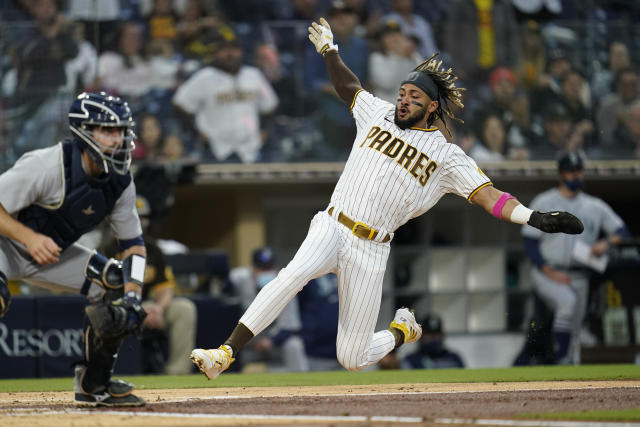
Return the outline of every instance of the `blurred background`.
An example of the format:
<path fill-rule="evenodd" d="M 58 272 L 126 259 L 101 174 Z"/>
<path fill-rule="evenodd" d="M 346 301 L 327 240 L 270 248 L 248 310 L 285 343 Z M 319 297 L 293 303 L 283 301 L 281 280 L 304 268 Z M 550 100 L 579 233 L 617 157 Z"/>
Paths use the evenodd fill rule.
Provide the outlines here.
<path fill-rule="evenodd" d="M 343 60 L 373 94 L 394 103 L 399 83 L 414 66 L 435 53 L 461 78 L 456 84 L 467 88 L 463 110 L 455 112 L 465 123 L 449 122 L 444 136 L 473 157 L 499 188 L 516 195 L 523 204 L 558 184 L 556 160 L 559 152 L 575 152 L 585 159 L 585 191 L 606 201 L 625 222 L 632 236 L 638 236 L 637 198 L 640 193 L 640 98 L 637 67 L 640 44 L 640 2 L 625 0 L 0 0 L 0 172 L 8 169 L 24 152 L 53 144 L 68 136 L 67 108 L 80 91 L 105 91 L 122 96 L 130 103 L 138 126 L 133 168 L 137 190 L 149 202 L 149 236 L 158 242 L 175 276 L 175 294 L 194 300 L 198 309 L 196 345 L 211 347 L 223 339 L 238 319 L 246 296 L 229 274 L 234 269 L 252 267 L 254 250 L 267 246 L 276 252 L 278 267 L 284 267 L 302 241 L 314 212 L 325 209 L 355 137 L 354 121 L 331 87 L 323 62 L 307 38 L 307 26 L 323 15 L 330 23 Z M 447 195 L 429 214 L 408 223 L 396 232 L 387 273 L 379 325 L 385 328 L 397 307 L 411 305 L 420 317 L 435 315 L 448 347 L 457 351 L 466 367 L 511 366 L 525 347 L 539 356 L 532 363 L 554 363 L 543 358 L 546 338 L 531 326 L 544 310 L 532 290 L 520 227 L 497 221 L 461 199 Z M 581 336 L 582 355 L 574 363 L 640 363 L 640 312 L 638 239 L 633 237 L 610 250 L 608 269 L 591 274 L 588 308 Z M 53 326 L 42 307 L 68 303 L 19 282 L 11 288 L 26 309 L 12 311 L 0 324 L 0 359 L 9 361 L 0 376 L 66 376 L 62 361 L 79 354 L 77 326 Z M 130 342 L 121 355 L 123 372 L 141 372 L 137 343 Z M 100 229 L 85 238 L 86 246 L 104 247 Z"/>

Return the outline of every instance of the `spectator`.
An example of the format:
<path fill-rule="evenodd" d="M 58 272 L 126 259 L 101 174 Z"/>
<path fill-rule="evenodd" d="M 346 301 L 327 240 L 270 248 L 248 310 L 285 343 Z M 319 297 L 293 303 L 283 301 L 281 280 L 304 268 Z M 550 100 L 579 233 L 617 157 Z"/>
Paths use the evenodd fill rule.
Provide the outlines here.
<path fill-rule="evenodd" d="M 310 23 L 318 18 L 318 0 L 293 0 L 282 3 L 286 4 L 279 13 L 278 19 L 293 25 L 284 24 L 273 26 L 273 35 L 275 39 L 275 44 L 283 54 L 300 55 L 305 51 L 307 40 L 307 28 Z"/>
<path fill-rule="evenodd" d="M 220 40 L 213 65 L 202 69 L 193 75 L 179 87 L 173 99 L 174 105 L 189 118 L 195 117 L 195 127 L 208 142 L 211 155 L 215 161 L 254 163 L 260 159 L 260 149 L 267 135 L 267 116 L 274 111 L 278 103 L 278 98 L 270 85 L 259 69 L 242 64 L 243 51 L 237 39 Z"/>
<path fill-rule="evenodd" d="M 615 129 L 623 123 L 624 116 L 630 105 L 637 101 L 640 97 L 638 82 L 638 75 L 636 70 L 632 68 L 625 68 L 620 70 L 617 76 L 617 91 L 608 95 L 604 96 L 596 113 L 596 117 L 598 128 L 599 142 L 604 151 L 618 144 L 613 136 Z"/>
<path fill-rule="evenodd" d="M 16 122 L 12 127 L 16 133 L 8 138 L 13 141 L 14 159 L 23 153 L 41 147 L 43 142 L 59 139 L 66 121 L 64 116 L 70 101 L 68 97 L 60 96 L 59 92 L 67 82 L 65 67 L 65 62 L 74 58 L 78 53 L 78 48 L 68 25 L 55 0 L 35 0 L 30 10 L 35 20 L 34 25 L 28 28 L 15 45 L 15 65 L 17 72 L 17 84 L 11 104 Z"/>
<path fill-rule="evenodd" d="M 414 41 L 409 38 L 402 33 L 398 24 L 394 21 L 389 20 L 382 27 L 377 35 L 380 51 L 372 53 L 369 59 L 369 75 L 372 91 L 376 96 L 389 102 L 394 103 L 398 95 L 398 91 L 397 82 L 402 80 L 414 68 L 423 60 L 416 51 Z"/>
<path fill-rule="evenodd" d="M 577 124 L 583 121 L 591 121 L 590 96 L 588 86 L 580 73 L 576 70 L 572 69 L 565 74 L 562 80 L 561 91 L 561 100 L 567 108 L 573 123 Z"/>
<path fill-rule="evenodd" d="M 195 304 L 189 299 L 175 296 L 176 283 L 171 268 L 166 261 L 165 256 L 153 238 L 147 234 L 150 225 L 151 207 L 145 196 L 137 195 L 136 206 L 141 222 L 147 250 L 147 264 L 143 289 L 143 307 L 148 315 L 143 322 L 144 329 L 142 342 L 143 352 L 143 373 L 166 373 L 172 375 L 182 375 L 190 373 L 192 367 L 188 355 L 195 342 L 196 325 L 197 317 Z M 168 340 L 168 356 L 161 350 L 163 340 Z"/>
<path fill-rule="evenodd" d="M 329 79 L 322 57 L 317 54 L 313 45 L 309 45 L 306 50 L 305 63 L 305 79 L 309 88 L 313 91 L 319 106 L 319 128 L 323 135 L 324 140 L 322 144 L 316 147 L 318 160 L 333 161 L 346 160 L 356 132 L 349 110 L 338 97 Z M 365 40 L 354 33 L 355 29 L 358 23 L 358 17 L 354 10 L 348 7 L 341 0 L 333 3 L 327 13 L 327 18 L 331 26 L 335 41 L 339 44 L 341 57 L 344 62 L 363 83 L 368 81 L 367 69 L 368 67 L 369 51 Z"/>
<path fill-rule="evenodd" d="M 551 234 L 542 234 L 532 227 L 525 224 L 522 230 L 526 252 L 534 265 L 530 273 L 534 290 L 554 313 L 552 330 L 554 342 L 556 364 L 580 363 L 580 350 L 578 337 L 586 311 L 590 272 L 588 265 L 581 262 L 576 257 L 576 248 L 580 243 L 588 248 L 589 258 L 598 257 L 606 253 L 611 246 L 620 243 L 623 237 L 629 237 L 629 233 L 620 217 L 603 201 L 581 191 L 584 179 L 582 158 L 575 153 L 564 153 L 558 159 L 558 171 L 559 185 L 536 196 L 531 204 L 531 210 L 544 211 L 550 208 L 555 209 L 567 210 L 582 220 L 585 225 L 584 231 L 581 235 Z"/>
<path fill-rule="evenodd" d="M 151 41 L 160 40 L 173 41 L 177 38 L 178 28 L 178 16 L 173 9 L 172 0 L 153 0 L 153 8 L 150 14 L 147 18 L 146 22 L 148 34 L 148 39 Z"/>
<path fill-rule="evenodd" d="M 216 46 L 216 38 L 211 35 L 218 31 L 230 32 L 232 30 L 225 25 L 215 9 L 210 11 L 205 8 L 204 0 L 188 0 L 185 7 L 182 17 L 178 24 L 178 51 L 188 58 L 196 61 L 201 64 L 211 64 Z"/>
<path fill-rule="evenodd" d="M 619 41 L 613 41 L 609 47 L 607 68 L 599 70 L 593 73 L 591 84 L 591 88 L 594 102 L 599 102 L 600 100 L 614 91 L 614 86 L 618 73 L 622 70 L 631 66 L 629 51 L 626 45 Z"/>
<path fill-rule="evenodd" d="M 385 0 L 344 0 L 345 5 L 355 11 L 358 16 L 358 20 L 362 29 L 356 30 L 360 36 L 369 35 L 374 35 L 378 30 L 383 17 L 387 1 Z"/>
<path fill-rule="evenodd" d="M 290 117 L 297 116 L 306 115 L 311 107 L 306 105 L 306 95 L 299 90 L 297 81 L 292 73 L 283 66 L 280 53 L 275 45 L 268 43 L 259 43 L 256 47 L 254 55 L 255 66 L 260 69 L 277 95 L 279 102 L 276 114 Z"/>
<path fill-rule="evenodd" d="M 120 0 L 102 0 L 98 1 L 76 0 L 68 0 L 68 15 L 69 19 L 79 22 L 84 26 L 84 31 L 96 50 L 98 54 L 102 54 L 105 48 L 104 41 L 109 41 L 117 30 L 119 19 L 121 18 L 122 8 Z M 134 18 L 133 16 L 128 18 Z"/>
<path fill-rule="evenodd" d="M 623 120 L 614 133 L 614 138 L 616 144 L 607 148 L 604 157 L 613 158 L 631 158 L 640 159 L 640 100 L 636 100 L 626 109 L 623 115 Z"/>
<path fill-rule="evenodd" d="M 98 70 L 101 86 L 107 89 L 117 91 L 120 95 L 125 95 L 131 100 L 137 100 L 151 88 L 151 81 L 150 77 L 151 71 L 150 64 L 143 55 L 143 41 L 141 28 L 135 23 L 131 21 L 126 21 L 119 26 L 115 38 L 115 44 L 112 49 L 105 52 L 99 57 Z"/>
<path fill-rule="evenodd" d="M 73 37 L 77 44 L 78 48 L 78 53 L 75 58 L 68 60 L 65 64 L 66 80 L 66 84 L 63 90 L 70 94 L 74 94 L 96 86 L 98 57 L 94 46 L 85 39 L 84 26 L 80 23 L 72 23 L 72 29 Z"/>
<path fill-rule="evenodd" d="M 530 93 L 538 84 L 539 80 L 545 71 L 546 63 L 546 52 L 543 38 L 541 34 L 539 25 L 536 21 L 529 20 L 523 25 L 519 59 L 515 67 L 515 73 L 518 83 Z"/>
<path fill-rule="evenodd" d="M 383 17 L 383 21 L 387 22 L 390 21 L 396 22 L 405 36 L 415 38 L 418 42 L 417 50 L 424 59 L 428 58 L 438 51 L 431 26 L 423 17 L 414 13 L 414 7 L 413 0 L 391 0 L 392 12 Z"/>
<path fill-rule="evenodd" d="M 150 78 L 150 88 L 163 93 L 168 93 L 173 91 L 177 86 L 178 78 L 181 74 L 182 70 L 182 57 L 175 52 L 173 45 L 170 41 L 159 39 L 148 43 L 147 48 L 149 60 Z"/>
<path fill-rule="evenodd" d="M 459 355 L 444 346 L 445 336 L 443 330 L 442 320 L 436 314 L 427 314 L 421 321 L 423 332 L 422 336 L 418 343 L 418 350 L 408 355 L 401 360 L 401 367 L 404 369 L 429 369 L 452 368 L 464 368 L 464 363 Z"/>
<path fill-rule="evenodd" d="M 506 149 L 505 138 L 505 129 L 503 124 L 499 117 L 495 115 L 487 115 L 482 121 L 477 133 L 477 138 L 475 138 L 470 147 L 463 147 L 469 156 L 479 162 L 496 162 L 505 160 L 505 153 Z"/>
<path fill-rule="evenodd" d="M 489 85 L 491 90 L 490 98 L 477 108 L 474 115 L 484 121 L 484 115 L 495 115 L 501 120 L 504 127 L 505 135 L 504 153 L 513 159 L 523 159 L 527 157 L 527 147 L 530 143 L 529 99 L 524 91 L 518 89 L 516 78 L 513 72 L 505 67 L 498 67 L 489 74 Z"/>
<path fill-rule="evenodd" d="M 581 122 L 574 125 L 567 109 L 562 103 L 554 102 L 549 104 L 543 117 L 543 133 L 535 138 L 530 151 L 533 160 L 550 159 L 556 158 L 558 153 L 563 151 L 574 152 L 583 152 L 583 148 L 585 136 L 591 132 L 592 128 L 588 122 Z"/>
<path fill-rule="evenodd" d="M 486 80 L 490 70 L 497 66 L 511 67 L 516 64 L 518 44 L 518 28 L 511 2 L 507 0 L 496 0 L 491 2 L 468 0 L 452 0 L 449 6 L 445 28 L 445 43 L 444 50 L 450 55 L 452 63 L 456 64 L 456 72 L 471 93 L 475 93 Z"/>
<path fill-rule="evenodd" d="M 558 49 L 554 49 L 549 52 L 546 68 L 546 73 L 541 76 L 537 82 L 537 86 L 532 89 L 531 96 L 531 109 L 532 115 L 537 116 L 543 115 L 550 99 L 555 99 L 562 96 L 561 84 L 564 77 L 572 68 L 571 62 L 565 51 Z"/>
<path fill-rule="evenodd" d="M 162 144 L 162 159 L 166 161 L 175 161 L 183 159 L 185 154 L 185 150 L 183 142 L 177 135 L 171 134 L 165 137 Z"/>
<path fill-rule="evenodd" d="M 162 139 L 163 135 L 163 131 L 159 119 L 154 115 L 150 114 L 146 114 L 139 120 L 140 126 L 139 136 L 133 154 L 133 159 L 136 160 L 154 161 L 158 159 Z"/>

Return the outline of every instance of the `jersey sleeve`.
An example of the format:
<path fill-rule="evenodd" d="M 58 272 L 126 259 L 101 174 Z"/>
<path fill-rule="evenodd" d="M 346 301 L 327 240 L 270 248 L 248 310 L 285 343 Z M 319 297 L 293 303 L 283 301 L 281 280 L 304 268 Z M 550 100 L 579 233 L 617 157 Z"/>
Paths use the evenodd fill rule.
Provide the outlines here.
<path fill-rule="evenodd" d="M 192 77 L 187 80 L 177 89 L 173 99 L 173 103 L 190 114 L 194 114 L 203 106 L 203 90 L 206 86 L 206 69 L 195 73 Z"/>
<path fill-rule="evenodd" d="M 116 202 L 112 212 L 109 217 L 110 224 L 117 239 L 122 240 L 127 240 L 135 238 L 142 234 L 142 230 L 136 207 L 136 196 L 135 185 L 132 181 Z"/>
<path fill-rule="evenodd" d="M 602 228 L 607 235 L 613 234 L 625 225 L 624 222 L 607 203 L 599 199 L 597 201 L 598 210 L 601 212 L 601 224 Z"/>
<path fill-rule="evenodd" d="M 376 97 L 372 94 L 364 89 L 360 89 L 355 95 L 350 107 L 351 113 L 355 120 L 358 130 L 368 127 L 370 123 L 378 114 L 382 110 L 388 109 L 393 106 L 388 102 Z"/>
<path fill-rule="evenodd" d="M 261 114 L 267 114 L 273 111 L 277 106 L 279 102 L 278 98 L 270 83 L 269 82 L 262 73 L 262 72 L 256 69 L 257 78 L 259 82 L 259 91 L 258 108 Z"/>
<path fill-rule="evenodd" d="M 446 192 L 455 194 L 469 200 L 481 189 L 492 184 L 488 176 L 478 167 L 476 163 L 471 157 L 467 156 L 461 148 L 454 144 L 449 144 L 451 151 L 447 158 L 445 166 L 445 174 L 442 181 Z"/>
<path fill-rule="evenodd" d="M 60 144 L 55 147 L 32 151 L 24 154 L 12 167 L 0 176 L 0 203 L 9 214 L 13 215 L 31 205 L 36 204 L 46 207 L 56 207 L 61 204 L 64 196 L 63 170 L 61 157 L 62 151 Z"/>

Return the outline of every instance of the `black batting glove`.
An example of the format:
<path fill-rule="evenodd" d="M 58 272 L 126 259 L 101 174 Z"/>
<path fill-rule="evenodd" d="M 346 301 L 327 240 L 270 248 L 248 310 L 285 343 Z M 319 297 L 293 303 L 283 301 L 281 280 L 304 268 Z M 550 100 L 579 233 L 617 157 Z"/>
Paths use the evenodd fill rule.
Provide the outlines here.
<path fill-rule="evenodd" d="M 527 224 L 546 233 L 555 233 L 578 234 L 582 233 L 584 229 L 583 223 L 575 216 L 567 212 L 556 211 L 550 212 L 544 212 L 534 211 L 531 216 Z"/>

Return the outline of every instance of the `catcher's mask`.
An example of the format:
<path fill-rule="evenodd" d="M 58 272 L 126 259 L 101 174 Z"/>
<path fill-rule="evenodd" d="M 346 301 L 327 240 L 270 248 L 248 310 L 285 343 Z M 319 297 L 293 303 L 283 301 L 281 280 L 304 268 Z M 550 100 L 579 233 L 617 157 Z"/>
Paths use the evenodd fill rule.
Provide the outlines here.
<path fill-rule="evenodd" d="M 135 146 L 134 141 L 135 135 L 133 130 L 135 125 L 128 103 L 119 97 L 110 95 L 104 92 L 96 93 L 85 93 L 79 95 L 72 104 L 68 116 L 70 125 L 70 129 L 77 139 L 83 146 L 83 151 L 87 151 L 95 163 L 100 167 L 101 171 L 108 174 L 112 171 L 122 175 L 128 173 L 131 163 L 131 153 Z M 114 146 L 109 146 L 96 140 L 92 134 L 95 127 L 123 128 L 123 140 Z"/>

